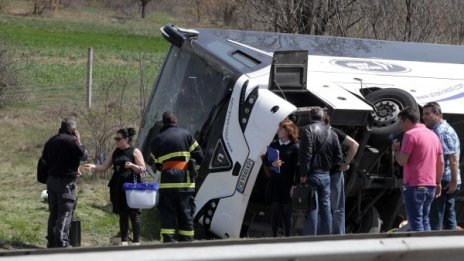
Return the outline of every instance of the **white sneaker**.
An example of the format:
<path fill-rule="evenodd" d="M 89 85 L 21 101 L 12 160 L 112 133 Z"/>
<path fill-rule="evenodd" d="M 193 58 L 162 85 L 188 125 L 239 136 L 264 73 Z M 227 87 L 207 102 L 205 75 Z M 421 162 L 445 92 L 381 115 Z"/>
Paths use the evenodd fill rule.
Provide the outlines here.
<path fill-rule="evenodd" d="M 137 246 L 141 245 L 140 244 L 140 242 L 133 242 L 132 245 Z"/>
<path fill-rule="evenodd" d="M 120 246 L 128 246 L 128 241 L 122 241 L 120 244 Z"/>

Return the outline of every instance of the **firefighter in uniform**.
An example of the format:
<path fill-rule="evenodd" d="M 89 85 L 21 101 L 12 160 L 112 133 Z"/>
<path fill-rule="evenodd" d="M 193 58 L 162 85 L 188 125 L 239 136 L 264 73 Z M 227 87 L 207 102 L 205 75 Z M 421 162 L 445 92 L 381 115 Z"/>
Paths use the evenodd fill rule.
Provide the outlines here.
<path fill-rule="evenodd" d="M 194 196 L 195 190 L 195 178 L 188 169 L 193 160 L 200 164 L 204 158 L 200 147 L 193 137 L 188 131 L 177 126 L 177 119 L 174 113 L 168 111 L 163 113 L 162 120 L 163 126 L 160 133 L 154 139 L 151 145 L 151 152 L 157 169 L 161 169 L 161 176 L 159 192 L 159 202 L 158 207 L 161 219 L 161 239 L 163 243 L 170 242 L 175 242 L 176 231 L 178 241 L 192 241 L 194 236 L 193 221 L 193 216 L 195 212 Z"/>

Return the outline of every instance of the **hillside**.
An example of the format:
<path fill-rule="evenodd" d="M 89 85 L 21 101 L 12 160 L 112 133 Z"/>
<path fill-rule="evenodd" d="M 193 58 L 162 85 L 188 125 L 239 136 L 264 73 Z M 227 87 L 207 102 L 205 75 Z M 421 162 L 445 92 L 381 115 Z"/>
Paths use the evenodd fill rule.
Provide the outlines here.
<path fill-rule="evenodd" d="M 57 14 L 38 16 L 27 14 L 30 10 L 28 1 L 10 1 L 0 12 L 0 41 L 6 44 L 8 52 L 13 54 L 14 66 L 21 84 L 5 91 L 9 101 L 0 110 L 0 225 L 0 249 L 44 247 L 48 214 L 47 205 L 40 202 L 40 192 L 46 187 L 36 182 L 35 173 L 36 163 L 46 140 L 57 131 L 61 117 L 71 116 L 76 118 L 83 142 L 93 155 L 108 154 L 114 147 L 112 137 L 117 129 L 124 126 L 138 127 L 144 102 L 149 93 L 168 46 L 159 33 L 158 28 L 174 18 L 160 12 L 151 12 L 142 20 L 136 12 L 122 16 L 118 12 L 96 5 L 76 8 L 70 7 L 62 10 Z M 111 214 L 107 184 L 110 173 L 98 176 L 86 174 L 78 180 L 78 203 L 76 215 L 82 222 L 82 246 L 104 246 L 111 245 L 110 239 L 116 236 L 119 230 L 117 216 Z M 87 50 L 92 46 L 94 54 L 93 75 L 93 105 L 91 109 L 85 107 Z M 142 241 L 153 242 L 158 237 L 153 228 L 153 213 L 143 213 Z"/>

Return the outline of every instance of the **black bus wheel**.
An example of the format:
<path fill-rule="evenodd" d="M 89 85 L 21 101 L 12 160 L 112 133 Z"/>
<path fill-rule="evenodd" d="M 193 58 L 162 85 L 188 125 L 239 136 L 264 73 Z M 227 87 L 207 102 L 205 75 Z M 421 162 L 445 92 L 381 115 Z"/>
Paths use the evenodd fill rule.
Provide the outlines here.
<path fill-rule="evenodd" d="M 372 115 L 373 119 L 373 128 L 368 142 L 371 146 L 378 147 L 385 147 L 390 145 L 393 138 L 396 138 L 402 131 L 399 124 L 398 113 L 407 106 L 413 108 L 419 112 L 419 109 L 414 97 L 407 92 L 403 90 L 395 88 L 388 88 L 386 89 L 380 89 L 365 96 L 366 99 L 373 104 L 376 110 Z"/>
<path fill-rule="evenodd" d="M 375 207 L 370 207 L 362 218 L 357 233 L 379 233 L 381 229 L 382 221 L 380 217 L 380 215 L 378 211 Z"/>
<path fill-rule="evenodd" d="M 379 233 L 381 229 L 382 223 L 379 212 L 376 208 L 372 206 L 368 209 L 366 211 L 364 215 L 358 219 L 353 212 L 354 216 L 348 217 L 346 225 L 346 233 Z"/>

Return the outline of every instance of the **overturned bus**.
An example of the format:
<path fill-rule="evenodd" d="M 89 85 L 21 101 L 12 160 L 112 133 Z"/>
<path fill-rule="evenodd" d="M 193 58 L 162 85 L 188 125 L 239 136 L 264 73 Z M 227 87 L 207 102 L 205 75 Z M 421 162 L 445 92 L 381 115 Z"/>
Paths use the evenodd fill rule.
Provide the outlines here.
<path fill-rule="evenodd" d="M 346 233 L 361 233 L 387 231 L 397 226 L 404 217 L 400 188 L 402 181 L 402 168 L 395 163 L 390 147 L 392 139 L 401 137 L 397 115 L 406 105 L 421 110 L 421 106 L 430 101 L 440 102 L 446 119 L 454 126 L 460 137 L 464 137 L 464 73 L 464 48 L 455 46 L 274 33 L 209 29 L 183 29 L 170 24 L 161 28 L 162 35 L 171 45 L 145 110 L 137 142 L 145 157 L 149 158 L 150 143 L 160 129 L 159 119 L 164 111 L 171 110 L 177 114 L 179 125 L 191 131 L 205 152 L 205 160 L 201 166 L 197 184 L 195 221 L 207 231 L 221 238 L 270 235 L 270 208 L 265 202 L 266 177 L 262 173 L 260 157 L 275 136 L 279 122 L 290 116 L 300 127 L 308 124 L 308 112 L 312 106 L 327 107 L 330 112 L 332 125 L 341 129 L 359 142 L 360 148 L 346 176 Z M 294 233 L 298 235 L 303 212 L 294 214 Z M 458 201 L 457 207 L 458 223 L 462 225 L 462 209 Z"/>

